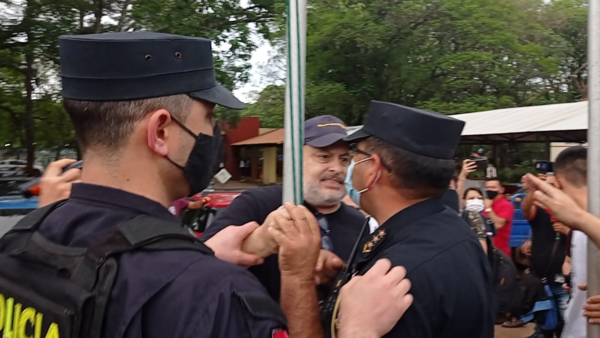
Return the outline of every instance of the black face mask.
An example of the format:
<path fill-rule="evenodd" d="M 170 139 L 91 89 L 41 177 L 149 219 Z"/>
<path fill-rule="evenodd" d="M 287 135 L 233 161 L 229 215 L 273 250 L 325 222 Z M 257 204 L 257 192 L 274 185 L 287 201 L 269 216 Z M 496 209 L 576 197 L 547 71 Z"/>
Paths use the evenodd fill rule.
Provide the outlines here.
<path fill-rule="evenodd" d="M 498 195 L 498 191 L 496 191 L 486 190 L 486 194 L 488 199 L 492 199 L 492 200 L 496 198 Z"/>
<path fill-rule="evenodd" d="M 196 139 L 194 146 L 184 167 L 176 163 L 167 156 L 167 159 L 176 166 L 183 170 L 185 176 L 190 186 L 190 196 L 201 192 L 209 185 L 211 180 L 218 170 L 222 152 L 222 138 L 220 128 L 216 125 L 214 129 L 213 136 L 202 134 L 196 135 L 179 121 L 173 118 L 173 119 L 183 130 Z"/>

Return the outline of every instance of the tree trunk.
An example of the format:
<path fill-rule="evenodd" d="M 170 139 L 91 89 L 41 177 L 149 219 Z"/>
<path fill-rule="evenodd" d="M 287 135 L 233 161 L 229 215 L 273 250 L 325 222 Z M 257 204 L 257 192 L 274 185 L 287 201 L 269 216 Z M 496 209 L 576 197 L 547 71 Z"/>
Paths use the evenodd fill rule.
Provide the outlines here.
<path fill-rule="evenodd" d="M 102 27 L 101 22 L 103 14 L 103 9 L 104 1 L 102 0 L 97 0 L 93 2 L 96 4 L 94 11 L 95 17 L 95 33 L 102 33 Z"/>
<path fill-rule="evenodd" d="M 27 166 L 26 170 L 28 175 L 33 176 L 34 173 L 33 166 L 35 159 L 34 129 L 33 106 L 33 84 L 35 71 L 34 66 L 35 56 L 34 58 L 35 42 L 34 35 L 32 31 L 33 17 L 34 15 L 32 6 L 29 2 L 23 19 L 27 37 L 27 43 L 25 47 L 25 59 L 26 63 L 25 76 L 25 87 L 26 91 L 25 110 L 23 118 L 23 121 L 25 129 L 25 144 L 27 151 Z"/>
<path fill-rule="evenodd" d="M 64 147 L 64 143 L 63 142 L 61 146 L 60 144 L 57 148 L 56 156 L 55 157 L 55 161 L 58 161 L 60 158 L 61 153 Z"/>
<path fill-rule="evenodd" d="M 33 70 L 34 57 L 32 47 L 33 43 L 31 42 L 26 55 L 26 75 L 25 84 L 26 90 L 25 113 L 24 117 L 25 131 L 25 141 L 27 149 L 27 171 L 28 175 L 33 175 L 33 166 L 35 159 L 34 129 L 33 108 L 33 100 L 32 96 L 33 92 L 33 76 L 34 68 Z M 28 34 L 28 39 L 31 39 L 31 34 Z"/>
<path fill-rule="evenodd" d="M 83 32 L 84 28 L 84 25 L 85 13 L 83 9 L 82 8 L 79 12 L 79 31 L 80 33 Z"/>
<path fill-rule="evenodd" d="M 119 31 L 123 31 L 125 24 L 127 18 L 128 8 L 131 2 L 131 0 L 125 0 L 125 1 L 121 10 L 120 16 L 116 30 Z"/>

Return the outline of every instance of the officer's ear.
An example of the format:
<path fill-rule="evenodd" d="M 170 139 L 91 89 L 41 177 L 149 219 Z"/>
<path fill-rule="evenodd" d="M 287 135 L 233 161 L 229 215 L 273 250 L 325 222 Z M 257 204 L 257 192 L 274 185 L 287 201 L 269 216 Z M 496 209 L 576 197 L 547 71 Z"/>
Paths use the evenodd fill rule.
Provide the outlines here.
<path fill-rule="evenodd" d="M 385 172 L 385 168 L 383 166 L 382 161 L 378 154 L 372 154 L 371 159 L 372 164 L 371 168 L 368 169 L 368 177 L 367 186 L 370 187 L 374 186 L 376 182 L 380 179 L 382 174 Z"/>
<path fill-rule="evenodd" d="M 157 154 L 164 157 L 169 154 L 168 143 L 169 138 L 172 138 L 175 133 L 173 128 L 176 127 L 175 123 L 172 121 L 170 113 L 166 109 L 161 109 L 151 113 L 146 120 L 147 144 L 150 149 Z"/>

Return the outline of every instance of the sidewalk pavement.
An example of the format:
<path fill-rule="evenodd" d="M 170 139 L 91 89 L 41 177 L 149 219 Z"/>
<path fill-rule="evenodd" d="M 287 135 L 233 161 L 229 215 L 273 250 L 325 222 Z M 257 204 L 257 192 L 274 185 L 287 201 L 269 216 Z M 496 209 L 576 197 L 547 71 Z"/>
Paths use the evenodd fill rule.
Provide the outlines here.
<path fill-rule="evenodd" d="M 530 323 L 524 327 L 518 328 L 505 328 L 500 325 L 495 325 L 495 333 L 494 338 L 523 338 L 528 337 L 534 333 L 534 324 Z"/>

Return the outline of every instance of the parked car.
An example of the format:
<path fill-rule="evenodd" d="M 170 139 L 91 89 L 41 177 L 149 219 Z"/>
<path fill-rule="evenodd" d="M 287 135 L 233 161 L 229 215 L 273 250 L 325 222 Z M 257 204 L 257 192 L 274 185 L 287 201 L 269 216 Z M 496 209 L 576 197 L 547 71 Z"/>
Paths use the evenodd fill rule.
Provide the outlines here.
<path fill-rule="evenodd" d="M 182 213 L 182 223 L 185 224 L 191 228 L 198 237 L 209 227 L 212 222 L 235 198 L 241 194 L 241 192 L 215 192 L 202 195 L 211 199 L 202 209 L 187 210 Z"/>
<path fill-rule="evenodd" d="M 10 159 L 0 161 L 0 177 L 10 177 L 15 176 L 24 175 L 27 166 L 27 162 L 23 160 Z M 33 168 L 36 172 L 36 176 L 41 176 L 44 170 L 43 166 L 38 164 L 34 164 Z"/>
<path fill-rule="evenodd" d="M 0 237 L 10 229 L 21 219 L 30 212 L 37 208 L 38 202 L 37 198 L 26 199 L 18 194 L 12 194 L 5 196 L 0 196 Z"/>
<path fill-rule="evenodd" d="M 240 195 L 240 192 L 217 192 L 205 195 L 211 199 L 203 208 L 194 210 L 186 210 L 182 215 L 182 223 L 187 224 L 194 232 L 199 237 L 205 229 L 209 227 L 212 222 L 236 197 Z M 0 237 L 16 224 L 22 218 L 37 207 L 38 203 L 38 197 L 28 199 L 23 198 L 20 194 L 16 193 L 4 196 L 0 196 Z"/>

